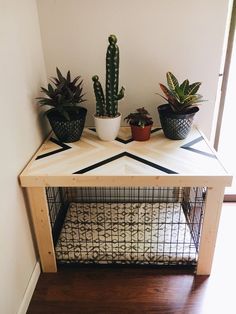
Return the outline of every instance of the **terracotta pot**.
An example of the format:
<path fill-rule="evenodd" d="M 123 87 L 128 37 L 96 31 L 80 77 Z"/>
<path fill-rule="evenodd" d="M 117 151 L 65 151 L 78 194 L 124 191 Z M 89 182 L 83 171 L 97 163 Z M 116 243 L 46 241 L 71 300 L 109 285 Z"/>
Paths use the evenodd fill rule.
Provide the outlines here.
<path fill-rule="evenodd" d="M 152 124 L 144 127 L 142 127 L 130 124 L 131 127 L 132 137 L 135 141 L 146 141 L 150 139 L 151 130 L 152 126 Z"/>

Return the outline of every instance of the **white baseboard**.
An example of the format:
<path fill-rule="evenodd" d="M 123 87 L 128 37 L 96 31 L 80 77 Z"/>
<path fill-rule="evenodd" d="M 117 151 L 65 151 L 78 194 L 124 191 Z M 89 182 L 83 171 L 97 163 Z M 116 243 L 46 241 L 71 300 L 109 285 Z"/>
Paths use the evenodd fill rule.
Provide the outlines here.
<path fill-rule="evenodd" d="M 17 314 L 24 314 L 26 313 L 30 302 L 34 291 L 39 277 L 41 272 L 40 264 L 41 263 L 37 262 L 33 271 L 27 287 L 22 301 L 18 311 Z"/>

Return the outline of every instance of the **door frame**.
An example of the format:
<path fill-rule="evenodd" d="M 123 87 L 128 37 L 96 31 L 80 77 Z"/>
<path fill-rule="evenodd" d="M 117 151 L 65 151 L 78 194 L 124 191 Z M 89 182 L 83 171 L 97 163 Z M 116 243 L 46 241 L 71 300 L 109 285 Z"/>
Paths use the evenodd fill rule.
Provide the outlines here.
<path fill-rule="evenodd" d="M 234 39 L 236 35 L 236 0 L 234 0 L 232 4 L 232 8 L 230 22 L 228 38 L 224 64 L 222 75 L 220 72 L 219 76 L 222 77 L 221 85 L 220 90 L 220 95 L 219 106 L 216 125 L 214 141 L 214 148 L 218 151 L 220 136 L 221 129 L 222 125 L 223 115 L 225 107 L 225 102 L 229 77 L 229 73 L 231 64 L 232 52 L 233 51 Z M 224 201 L 227 202 L 236 202 L 236 194 L 225 194 L 224 197 Z"/>

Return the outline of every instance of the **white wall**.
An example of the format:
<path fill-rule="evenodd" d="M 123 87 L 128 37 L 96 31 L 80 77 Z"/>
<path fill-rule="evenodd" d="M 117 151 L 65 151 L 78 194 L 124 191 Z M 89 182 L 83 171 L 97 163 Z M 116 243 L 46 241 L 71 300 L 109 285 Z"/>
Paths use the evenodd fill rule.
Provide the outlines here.
<path fill-rule="evenodd" d="M 121 57 L 120 76 L 120 83 L 126 87 L 126 97 L 120 104 L 120 111 L 125 115 L 138 106 L 146 106 L 156 117 L 156 106 L 163 101 L 154 93 L 158 90 L 158 82 L 165 82 L 165 72 L 171 69 L 181 80 L 187 77 L 191 80 L 200 80 L 204 83 L 201 92 L 209 102 L 203 105 L 197 119 L 209 137 L 214 106 L 228 1 L 224 0 L 183 0 L 179 1 L 167 0 L 85 0 L 38 0 L 41 29 L 48 76 L 54 75 L 56 65 L 64 71 L 71 69 L 73 75 L 81 74 L 84 79 L 84 86 L 87 93 L 87 106 L 91 114 L 94 112 L 94 99 L 91 80 L 92 75 L 97 74 L 103 79 L 105 74 L 105 55 L 108 34 L 117 34 Z M 47 132 L 47 125 L 39 116 L 38 108 L 34 104 L 34 98 L 38 95 L 39 87 L 45 84 L 46 79 L 35 0 L 0 0 L 0 74 L 0 100 L 1 152 L 0 175 L 1 193 L 0 220 L 0 292 L 0 313 L 9 314 L 16 313 L 20 307 L 36 262 L 36 258 L 28 216 L 25 206 L 22 192 L 17 177 L 33 153 L 38 147 Z M 88 124 L 93 124 L 92 118 L 88 116 Z"/>
<path fill-rule="evenodd" d="M 21 307 L 25 292 L 36 264 L 36 258 L 27 211 L 25 207 L 22 191 L 18 182 L 18 176 L 32 155 L 41 143 L 44 136 L 47 132 L 46 126 L 40 120 L 34 99 L 38 94 L 40 86 L 45 83 L 46 76 L 41 44 L 36 1 L 32 0 L 0 0 L 0 87 L 0 124 L 1 134 L 0 191 L 1 196 L 0 211 L 0 314 L 16 314 Z"/>
<path fill-rule="evenodd" d="M 84 78 L 84 86 L 87 93 L 87 107 L 90 113 L 94 112 L 94 99 L 91 78 L 96 73 L 103 79 L 105 74 L 105 57 L 108 35 L 112 33 L 117 34 L 121 60 L 120 69 L 120 84 L 126 88 L 125 98 L 120 103 L 120 111 L 125 115 L 139 106 L 146 106 L 153 116 L 157 117 L 156 106 L 164 101 L 155 94 L 159 89 L 158 83 L 166 80 L 165 73 L 170 70 L 181 80 L 188 78 L 192 81 L 202 81 L 201 93 L 209 102 L 202 104 L 201 109 L 197 116 L 197 120 L 208 137 L 210 136 L 215 102 L 227 13 L 228 1 L 224 0 L 166 0 L 85 0 L 38 0 L 39 14 L 46 65 L 48 76 L 55 76 L 55 66 L 60 67 L 65 73 L 69 68 L 75 76 L 79 74 Z M 94 124 L 91 115 L 87 120 L 88 125 Z"/>

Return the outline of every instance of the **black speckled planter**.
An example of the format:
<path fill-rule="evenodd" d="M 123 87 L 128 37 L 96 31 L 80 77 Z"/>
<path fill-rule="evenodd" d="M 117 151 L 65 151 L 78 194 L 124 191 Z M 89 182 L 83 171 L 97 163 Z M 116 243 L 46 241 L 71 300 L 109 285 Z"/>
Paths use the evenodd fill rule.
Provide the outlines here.
<path fill-rule="evenodd" d="M 67 121 L 57 114 L 53 113 L 55 112 L 50 112 L 47 116 L 48 119 L 52 128 L 52 129 L 57 137 L 61 142 L 74 142 L 79 140 L 82 134 L 84 127 L 87 111 L 88 110 L 82 107 L 77 107 L 77 112 L 69 112 L 71 119 L 72 120 L 68 121 Z"/>
<path fill-rule="evenodd" d="M 174 113 L 169 109 L 169 105 L 168 104 L 164 104 L 157 107 L 160 119 L 160 122 L 165 136 L 170 139 L 175 140 L 181 140 L 186 138 L 189 133 L 190 132 L 195 113 L 199 111 L 199 107 L 192 107 L 187 114 L 180 114 Z"/>

